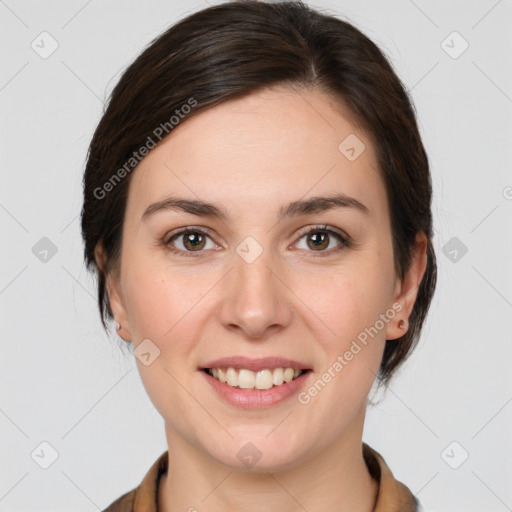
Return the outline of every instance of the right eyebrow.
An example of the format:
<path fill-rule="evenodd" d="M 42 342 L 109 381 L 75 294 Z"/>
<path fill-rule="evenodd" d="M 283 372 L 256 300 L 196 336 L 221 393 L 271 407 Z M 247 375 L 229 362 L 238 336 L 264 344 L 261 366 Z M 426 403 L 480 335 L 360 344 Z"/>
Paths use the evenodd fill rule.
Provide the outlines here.
<path fill-rule="evenodd" d="M 220 207 L 213 204 L 197 200 L 191 200 L 183 198 L 170 197 L 154 203 L 147 207 L 142 216 L 142 220 L 146 219 L 158 212 L 167 210 L 182 211 L 199 216 L 215 218 L 226 220 L 228 217 L 227 213 Z"/>

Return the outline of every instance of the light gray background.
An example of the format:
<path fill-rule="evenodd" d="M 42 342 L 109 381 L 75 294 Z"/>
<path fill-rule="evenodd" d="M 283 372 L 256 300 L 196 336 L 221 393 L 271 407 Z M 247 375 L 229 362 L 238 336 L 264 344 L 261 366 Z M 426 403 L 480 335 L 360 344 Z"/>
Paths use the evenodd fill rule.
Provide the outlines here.
<path fill-rule="evenodd" d="M 103 102 L 121 73 L 149 41 L 182 16 L 207 6 L 207 2 L 163 1 L 80 0 L 43 2 L 0 0 L 0 150 L 1 162 L 0 219 L 2 231 L 0 277 L 1 337 L 0 380 L 0 511 L 91 511 L 101 509 L 136 485 L 166 447 L 162 420 L 145 394 L 132 356 L 126 357 L 102 330 L 97 309 L 95 284 L 83 266 L 79 221 L 82 196 L 81 181 L 87 146 L 102 111 Z M 418 112 L 423 137 L 431 161 L 435 192 L 435 242 L 439 263 L 439 287 L 419 346 L 380 404 L 369 410 L 363 439 L 383 454 L 396 477 L 415 492 L 429 511 L 512 511 L 512 378 L 511 374 L 512 260 L 511 222 L 512 218 L 511 128 L 512 98 L 511 49 L 512 1 L 338 1 L 309 3 L 350 20 L 383 48 L 411 92 Z M 58 253 L 41 262 L 32 249 L 45 236 L 56 246 Z M 59 45 L 53 54 L 44 59 L 30 47 L 33 41 L 40 53 L 51 49 L 51 38 L 39 35 L 46 30 Z M 47 470 L 40 467 L 52 452 L 43 442 L 49 443 L 59 456 Z M 457 57 L 466 40 L 469 48 Z"/>

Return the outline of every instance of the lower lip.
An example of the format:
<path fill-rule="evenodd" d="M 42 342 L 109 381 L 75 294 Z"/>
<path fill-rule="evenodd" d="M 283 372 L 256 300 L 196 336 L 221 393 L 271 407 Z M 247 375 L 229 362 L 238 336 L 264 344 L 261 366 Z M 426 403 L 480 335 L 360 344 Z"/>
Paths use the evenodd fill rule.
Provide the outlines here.
<path fill-rule="evenodd" d="M 255 389 L 247 390 L 235 388 L 216 379 L 204 371 L 201 370 L 209 385 L 223 398 L 232 405 L 247 409 L 255 409 L 262 408 L 277 404 L 298 393 L 301 387 L 303 387 L 311 371 L 306 372 L 290 382 L 279 385 L 266 390 L 261 390 Z"/>

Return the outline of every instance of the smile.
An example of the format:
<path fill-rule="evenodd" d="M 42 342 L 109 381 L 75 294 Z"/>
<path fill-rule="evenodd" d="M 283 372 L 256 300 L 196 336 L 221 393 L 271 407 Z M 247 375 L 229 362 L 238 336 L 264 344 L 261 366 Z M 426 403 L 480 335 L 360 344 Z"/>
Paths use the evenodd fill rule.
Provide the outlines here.
<path fill-rule="evenodd" d="M 243 368 L 237 369 L 232 367 L 224 368 L 216 367 L 218 368 L 206 368 L 203 370 L 215 379 L 232 387 L 238 389 L 251 390 L 256 389 L 261 390 L 265 390 L 288 383 L 302 375 L 306 370 L 288 367 L 282 367 L 263 369 L 258 371 L 254 371 Z"/>

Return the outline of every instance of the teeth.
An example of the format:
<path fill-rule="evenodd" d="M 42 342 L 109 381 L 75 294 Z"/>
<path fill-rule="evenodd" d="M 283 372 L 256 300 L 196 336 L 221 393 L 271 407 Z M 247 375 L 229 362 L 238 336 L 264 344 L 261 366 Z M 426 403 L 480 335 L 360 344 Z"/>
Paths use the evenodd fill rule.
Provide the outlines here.
<path fill-rule="evenodd" d="M 264 369 L 256 372 L 246 369 L 237 369 L 231 367 L 227 368 L 216 368 L 208 369 L 209 374 L 221 382 L 236 388 L 245 389 L 257 389 L 262 390 L 269 389 L 274 386 L 282 385 L 284 383 L 288 383 L 302 374 L 303 370 L 291 368 L 286 368 Z"/>
<path fill-rule="evenodd" d="M 284 381 L 287 382 L 287 383 L 292 381 L 294 376 L 294 370 L 291 368 L 286 368 L 286 369 L 284 372 Z"/>
<path fill-rule="evenodd" d="M 283 384 L 284 380 L 284 370 L 281 368 L 275 368 L 273 374 L 273 384 L 275 385 L 279 385 Z"/>
<path fill-rule="evenodd" d="M 256 379 L 254 372 L 244 369 L 239 370 L 238 377 L 237 379 L 236 375 L 236 371 L 231 368 L 228 371 L 232 370 L 235 375 L 235 379 L 231 382 L 227 383 L 234 387 L 238 385 L 241 389 L 252 389 L 255 387 Z"/>
<path fill-rule="evenodd" d="M 238 377 L 237 373 L 234 368 L 228 368 L 226 373 L 227 383 L 229 385 L 234 387 L 238 385 Z"/>

